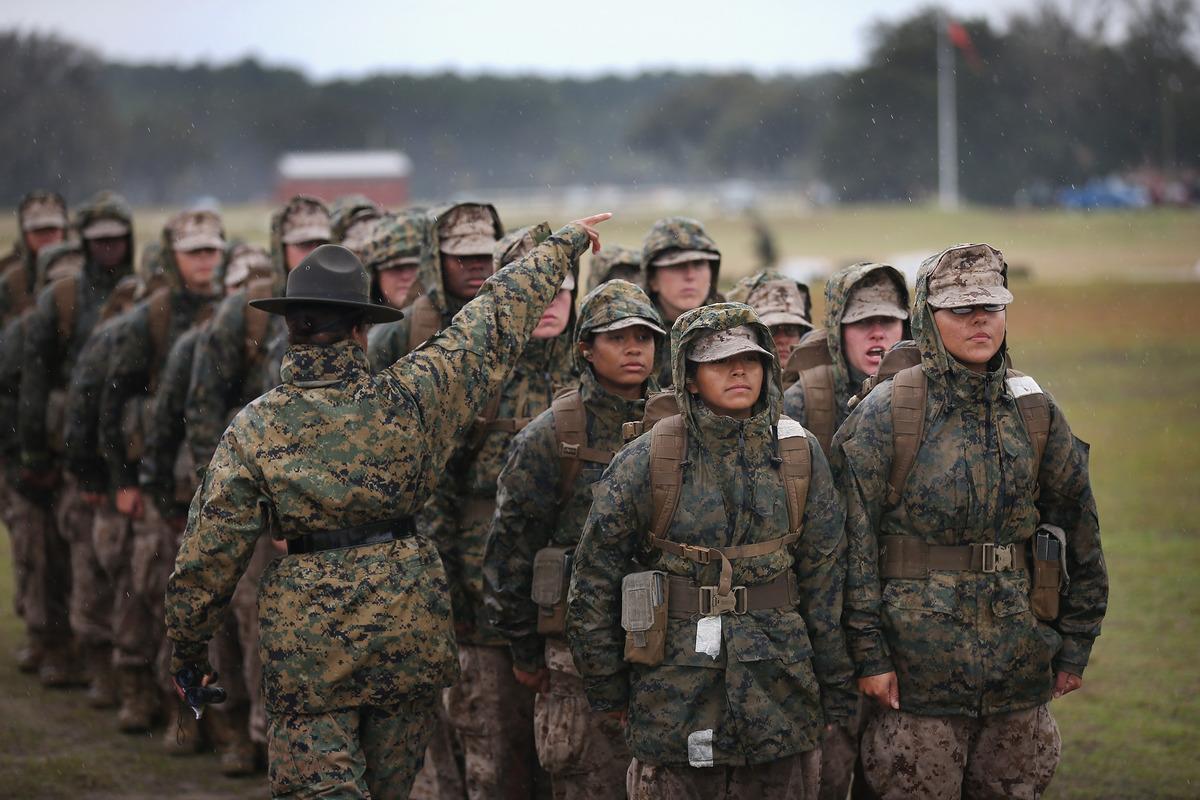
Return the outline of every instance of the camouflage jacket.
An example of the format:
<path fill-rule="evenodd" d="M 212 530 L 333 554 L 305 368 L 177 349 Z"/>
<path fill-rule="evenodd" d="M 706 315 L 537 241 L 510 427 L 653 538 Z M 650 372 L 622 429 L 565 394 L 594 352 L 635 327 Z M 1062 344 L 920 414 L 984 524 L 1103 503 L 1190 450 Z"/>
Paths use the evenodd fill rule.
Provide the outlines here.
<path fill-rule="evenodd" d="M 64 435 L 65 453 L 65 468 L 76 477 L 82 490 L 97 493 L 105 492 L 109 486 L 107 469 L 99 438 L 98 428 L 100 401 L 114 341 L 114 332 L 122 317 L 116 317 L 98 325 L 84 346 L 71 377 L 67 392 Z"/>
<path fill-rule="evenodd" d="M 282 372 L 285 383 L 240 410 L 223 436 L 193 503 L 166 597 L 167 634 L 174 646 L 173 669 L 205 662 L 206 644 L 221 623 L 224 609 L 263 532 L 288 540 L 309 532 L 334 530 L 409 516 L 417 511 L 444 466 L 445 452 L 437 443 L 460 439 L 505 376 L 564 277 L 572 257 L 589 245 L 584 229 L 570 224 L 515 265 L 490 278 L 451 326 L 392 367 L 372 375 L 362 348 L 350 341 L 327 347 L 295 346 L 288 351 Z M 388 543 L 281 557 L 273 561 L 260 580 L 259 603 L 264 696 L 271 713 L 313 713 L 365 705 L 391 705 L 405 695 L 436 690 L 457 678 L 457 664 L 445 578 L 435 548 L 419 534 Z"/>
<path fill-rule="evenodd" d="M 859 676 L 898 672 L 901 709 L 916 714 L 981 716 L 1030 708 L 1050 700 L 1056 668 L 1082 675 L 1106 608 L 1107 580 L 1087 462 L 1087 445 L 1074 437 L 1059 407 L 1050 398 L 1051 426 L 1040 470 L 1016 403 L 1006 387 L 1003 347 L 986 373 L 971 372 L 946 353 L 926 302 L 928 273 L 937 258 L 923 265 L 917 284 L 913 326 L 927 380 L 924 437 L 897 506 L 886 504 L 893 447 L 891 406 L 893 381 L 882 382 L 858 405 L 835 436 L 830 461 L 846 501 L 849 560 L 844 625 Z M 1039 623 L 1031 613 L 1027 572 L 932 571 L 928 579 L 881 580 L 878 568 L 880 535 L 907 535 L 938 545 L 1026 543 L 1040 523 L 1056 524 L 1068 533 L 1066 570 L 1070 578 L 1060 617 L 1054 624 Z"/>
<path fill-rule="evenodd" d="M 825 340 L 829 353 L 834 381 L 834 401 L 836 405 L 835 430 L 842 425 L 849 413 L 848 402 L 862 389 L 862 380 L 868 376 L 852 375 L 843 351 L 841 321 L 854 286 L 875 271 L 884 270 L 891 274 L 901 291 L 901 295 L 907 303 L 908 291 L 906 281 L 901 273 L 892 267 L 870 263 L 859 263 L 843 268 L 830 277 L 825 286 Z M 798 382 L 787 388 L 784 394 L 784 413 L 804 425 L 808 424 L 803 386 Z M 909 324 L 905 321 L 903 339 L 908 337 Z"/>
<path fill-rule="evenodd" d="M 206 322 L 183 333 L 174 343 L 159 376 L 158 389 L 152 398 L 147 429 L 145 451 L 139 467 L 139 485 L 147 492 L 164 517 L 178 517 L 186 513 L 186 507 L 181 507 L 175 499 L 176 491 L 174 466 L 180 450 L 184 446 L 186 430 L 185 409 L 197 345 L 208 323 Z"/>
<path fill-rule="evenodd" d="M 441 264 L 437 219 L 454 205 L 427 211 L 426 230 L 422 232 L 410 231 L 413 235 L 421 237 L 426 244 L 418 270 L 417 282 L 423 287 L 424 295 L 441 316 L 441 328 L 447 326 L 465 303 L 448 293 L 445 287 Z M 369 336 L 368 354 L 373 369 L 383 369 L 407 353 L 410 345 L 414 347 L 420 342 L 409 342 L 409 333 L 412 321 L 407 312 L 402 320 L 373 326 Z M 482 204 L 488 209 L 493 218 L 495 234 L 498 240 L 505 234 L 498 214 L 491 204 Z"/>
<path fill-rule="evenodd" d="M 733 560 L 734 585 L 763 584 L 792 569 L 797 579 L 800 598 L 797 606 L 720 615 L 720 650 L 715 658 L 697 651 L 698 619 L 668 619 L 665 659 L 659 666 L 630 665 L 623 660 L 624 634 L 619 623 L 622 578 L 641 569 L 657 569 L 708 585 L 717 583 L 719 563 L 702 566 L 652 547 L 649 541 L 652 511 L 649 452 L 652 433 L 647 433 L 622 449 L 594 489 L 594 499 L 575 557 L 567 615 L 567 637 L 592 707 L 597 710 L 628 709 L 627 739 L 634 756 L 651 764 L 688 765 L 697 758 L 689 743 L 711 730 L 711 750 L 697 757 L 718 766 L 763 763 L 816 748 L 823 724 L 847 717 L 854 699 L 848 687 L 853 672 L 839 625 L 845 564 L 844 514 L 823 453 L 808 435 L 812 470 L 800 540 L 770 554 Z M 684 354 L 701 333 L 749 324 L 756 328 L 761 346 L 774 353 L 771 335 L 748 306 L 722 303 L 685 312 L 672 328 L 675 389 L 688 433 L 681 499 L 666 538 L 703 547 L 739 545 L 782 538 L 790 528 L 784 484 L 776 459 L 780 399 L 778 366 L 772 366 L 763 387 L 769 402 L 760 401 L 750 419 L 742 421 L 714 414 L 686 392 Z"/>
<path fill-rule="evenodd" d="M 66 389 L 80 351 L 102 316 L 103 307 L 122 278 L 133 273 L 133 235 L 131 226 L 128 261 L 113 269 L 106 271 L 87 258 L 76 284 L 74 325 L 65 341 L 61 335 L 53 284 L 43 289 L 25 324 L 17 424 L 23 465 L 41 470 L 54 466 L 48 439 L 47 412 L 52 392 Z M 101 193 L 92 203 L 81 209 L 79 226 L 82 230 L 95 217 L 118 218 L 132 226 L 132 212 L 124 200 L 110 193 Z"/>
<path fill-rule="evenodd" d="M 496 506 L 484 558 L 484 593 L 490 624 L 509 642 L 516 666 L 533 673 L 543 665 L 543 637 L 536 632 L 538 610 L 531 598 L 533 559 L 538 550 L 551 546 L 576 546 L 592 501 L 592 486 L 599 480 L 605 465 L 584 460 L 564 502 L 562 484 L 563 463 L 559 451 L 553 410 L 545 410 L 514 438 L 507 461 L 497 480 Z M 623 447 L 622 424 L 643 417 L 644 397 L 658 389 L 652 377 L 645 385 L 642 399 L 628 401 L 604 389 L 576 349 L 576 362 L 581 374 L 579 386 L 586 422 L 587 446 L 615 453 Z M 662 324 L 655 309 L 641 289 L 624 281 L 614 281 L 588 295 L 582 307 L 575 342 L 584 341 L 594 328 L 629 317 L 640 316 Z M 656 352 L 664 353 L 661 337 Z"/>

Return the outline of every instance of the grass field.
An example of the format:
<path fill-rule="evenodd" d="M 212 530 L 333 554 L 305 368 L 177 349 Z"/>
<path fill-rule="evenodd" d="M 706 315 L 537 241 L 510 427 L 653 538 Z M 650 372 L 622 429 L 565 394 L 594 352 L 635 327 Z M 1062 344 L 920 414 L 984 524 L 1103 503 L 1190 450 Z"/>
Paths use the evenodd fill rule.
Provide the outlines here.
<path fill-rule="evenodd" d="M 771 219 L 784 258 L 883 259 L 894 253 L 930 252 L 955 241 L 986 240 L 1005 250 L 1012 263 L 1028 266 L 1033 278 L 1014 283 L 1016 300 L 1010 308 L 1010 338 L 1017 367 L 1035 376 L 1064 408 L 1077 435 L 1091 443 L 1092 470 L 1111 581 L 1109 612 L 1082 690 L 1053 704 L 1064 738 L 1063 760 L 1049 796 L 1060 798 L 1200 797 L 1200 767 L 1195 743 L 1200 730 L 1200 590 L 1200 423 L 1200 282 L 1185 281 L 1200 255 L 1200 213 L 1176 211 L 1091 215 L 967 211 L 953 216 L 912 208 L 863 208 Z M 6 654 L 16 646 L 19 628 L 6 601 L 0 623 L 0 794 L 17 797 L 118 796 L 266 796 L 263 784 L 230 781 L 214 773 L 212 758 L 174 760 L 159 756 L 154 742 L 111 734 L 111 718 L 79 707 L 77 694 L 47 693 L 16 672 Z M 743 219 L 705 218 L 724 252 L 729 279 L 753 264 L 750 233 Z M 236 209 L 228 215 L 231 231 L 263 239 L 264 209 Z M 611 240 L 636 246 L 650 219 L 615 219 L 609 225 Z M 570 218 L 526 209 L 509 214 L 511 224 L 547 217 Z M 0 552 L 0 594 L 9 594 L 9 553 Z M 143 232 L 163 215 L 138 218 Z"/>

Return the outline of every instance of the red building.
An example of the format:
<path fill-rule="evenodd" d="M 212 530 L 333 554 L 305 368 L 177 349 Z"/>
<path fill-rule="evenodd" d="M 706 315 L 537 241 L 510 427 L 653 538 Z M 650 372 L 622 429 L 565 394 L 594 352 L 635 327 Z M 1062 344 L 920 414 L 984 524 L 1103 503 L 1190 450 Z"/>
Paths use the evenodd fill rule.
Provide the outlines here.
<path fill-rule="evenodd" d="M 309 194 L 330 202 L 341 195 L 362 194 L 385 208 L 398 209 L 406 205 L 409 197 L 408 184 L 412 162 L 403 152 L 392 150 L 371 150 L 367 151 L 329 151 L 295 152 L 282 155 L 277 164 L 278 181 L 275 199 L 282 203 L 295 194 Z"/>

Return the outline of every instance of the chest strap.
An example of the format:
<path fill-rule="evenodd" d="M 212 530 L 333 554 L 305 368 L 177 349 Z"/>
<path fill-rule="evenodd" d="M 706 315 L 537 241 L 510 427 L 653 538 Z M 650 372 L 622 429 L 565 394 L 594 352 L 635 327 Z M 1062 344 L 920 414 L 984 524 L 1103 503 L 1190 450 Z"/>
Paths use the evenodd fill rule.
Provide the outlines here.
<path fill-rule="evenodd" d="M 730 594 L 732 587 L 732 560 L 771 554 L 796 542 L 801 537 L 797 531 L 780 538 L 749 544 L 725 547 L 709 547 L 689 545 L 650 535 L 650 544 L 664 552 L 704 565 L 711 563 L 715 558 L 720 560 L 721 565 L 719 581 L 717 588 L 720 595 L 725 596 Z"/>
<path fill-rule="evenodd" d="M 477 429 L 482 432 L 501 432 L 513 434 L 517 433 L 524 429 L 533 419 L 529 417 L 486 419 L 478 416 L 476 420 Z"/>
<path fill-rule="evenodd" d="M 335 530 L 310 533 L 287 539 L 288 555 L 303 554 L 382 543 L 400 539 L 415 535 L 416 531 L 413 518 L 409 516 Z"/>
<path fill-rule="evenodd" d="M 999 545 L 989 543 L 949 546 L 928 544 L 916 537 L 906 536 L 882 536 L 880 540 L 879 571 L 882 579 L 925 579 L 931 570 L 979 572 L 986 573 L 1027 570 L 1022 543 Z"/>
<path fill-rule="evenodd" d="M 694 614 L 713 616 L 723 613 L 743 614 L 750 611 L 795 607 L 799 598 L 795 575 L 789 570 L 766 583 L 748 586 L 736 586 L 726 595 L 721 595 L 716 586 L 702 586 L 687 578 L 673 575 L 669 577 L 668 617 L 689 617 Z"/>

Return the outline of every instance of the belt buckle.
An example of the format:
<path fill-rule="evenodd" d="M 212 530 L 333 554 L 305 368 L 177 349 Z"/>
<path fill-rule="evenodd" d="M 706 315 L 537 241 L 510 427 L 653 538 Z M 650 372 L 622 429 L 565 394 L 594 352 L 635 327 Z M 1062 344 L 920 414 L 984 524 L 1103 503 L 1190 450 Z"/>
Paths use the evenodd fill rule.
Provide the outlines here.
<path fill-rule="evenodd" d="M 699 590 L 700 596 L 700 613 L 704 616 L 718 616 L 724 613 L 745 614 L 748 606 L 746 586 L 734 586 L 728 595 L 719 595 L 717 586 L 700 586 Z"/>
<path fill-rule="evenodd" d="M 997 571 L 996 552 L 996 546 L 992 543 L 984 543 L 986 544 L 976 545 L 979 549 L 981 553 L 981 562 L 980 571 L 984 573 L 993 573 Z"/>
<path fill-rule="evenodd" d="M 712 550 L 709 548 L 683 544 L 680 546 L 685 558 L 699 564 L 706 565 L 710 563 Z M 701 587 L 705 589 L 711 587 Z"/>
<path fill-rule="evenodd" d="M 1008 571 L 1013 569 L 1014 563 L 1014 548 L 1010 545 L 994 547 L 994 571 Z"/>

